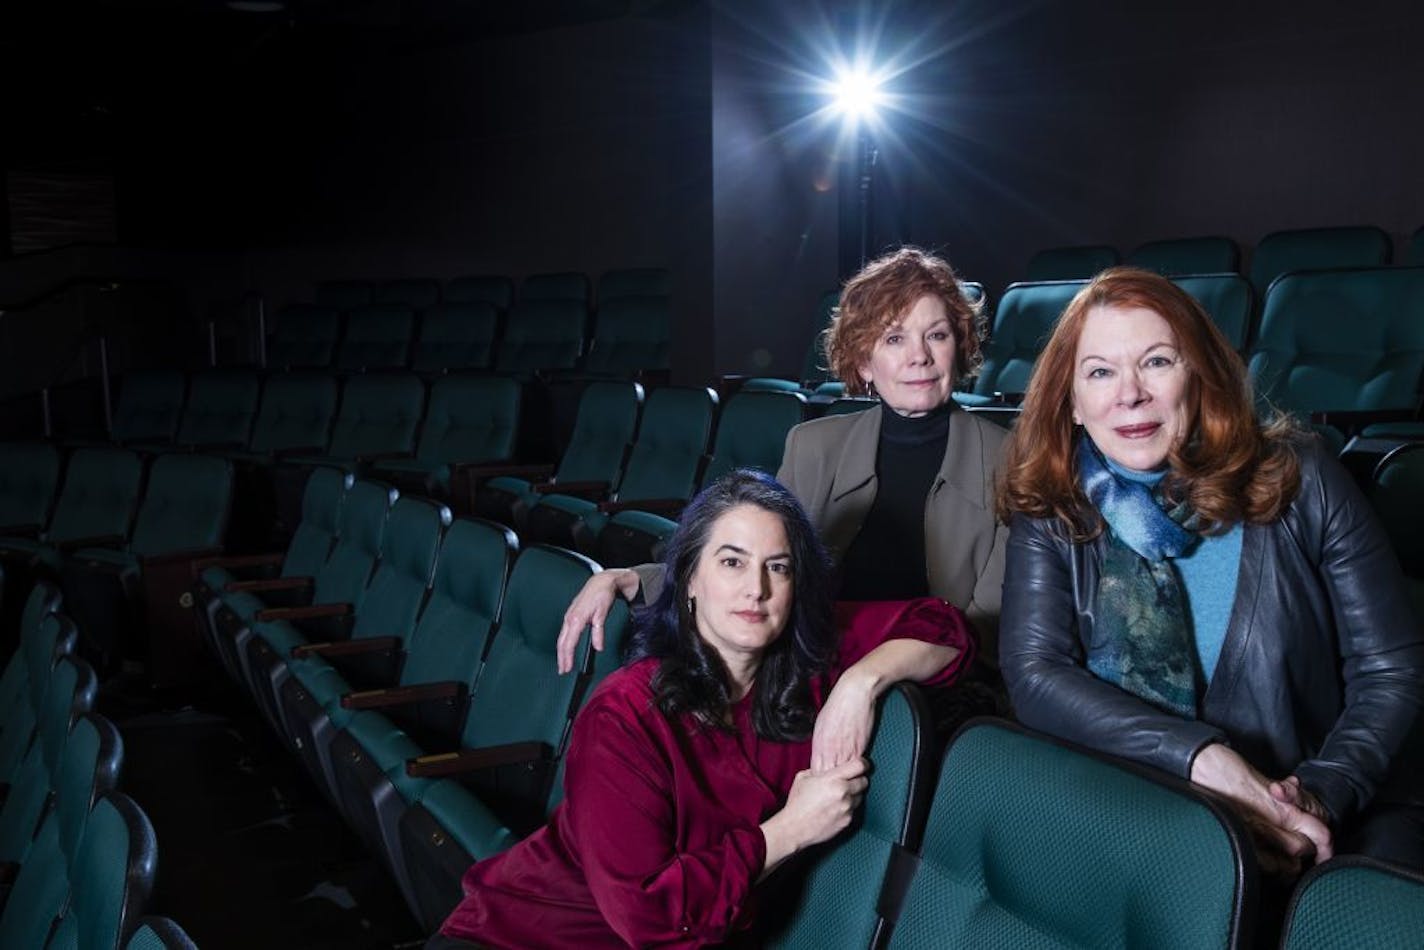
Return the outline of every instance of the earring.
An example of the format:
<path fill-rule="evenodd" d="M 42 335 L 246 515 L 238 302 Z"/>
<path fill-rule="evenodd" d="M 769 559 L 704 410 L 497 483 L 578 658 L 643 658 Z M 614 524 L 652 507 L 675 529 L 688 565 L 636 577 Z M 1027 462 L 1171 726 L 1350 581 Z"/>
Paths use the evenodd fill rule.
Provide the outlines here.
<path fill-rule="evenodd" d="M 689 617 L 695 616 L 696 608 L 696 600 L 694 596 L 688 595 L 686 602 L 686 607 Z"/>
<path fill-rule="evenodd" d="M 878 399 L 879 397 L 874 385 L 873 381 L 867 381 L 866 385 L 867 389 L 867 397 L 874 399 Z"/>

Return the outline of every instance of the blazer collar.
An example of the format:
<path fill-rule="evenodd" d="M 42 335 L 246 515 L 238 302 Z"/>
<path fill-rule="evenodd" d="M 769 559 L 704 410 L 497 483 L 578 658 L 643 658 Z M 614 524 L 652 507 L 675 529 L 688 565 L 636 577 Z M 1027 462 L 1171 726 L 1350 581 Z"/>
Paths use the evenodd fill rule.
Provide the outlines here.
<path fill-rule="evenodd" d="M 977 427 L 957 404 L 952 402 L 950 408 L 951 418 L 945 452 L 935 484 L 931 488 L 931 495 L 942 485 L 947 485 L 976 507 L 986 509 L 992 503 L 987 493 L 992 493 L 993 485 L 985 483 L 984 472 L 992 469 L 992 460 L 986 460 L 982 435 Z M 857 414 L 846 432 L 835 475 L 832 498 L 838 500 L 863 488 L 875 478 L 875 467 L 883 408 L 878 406 Z"/>

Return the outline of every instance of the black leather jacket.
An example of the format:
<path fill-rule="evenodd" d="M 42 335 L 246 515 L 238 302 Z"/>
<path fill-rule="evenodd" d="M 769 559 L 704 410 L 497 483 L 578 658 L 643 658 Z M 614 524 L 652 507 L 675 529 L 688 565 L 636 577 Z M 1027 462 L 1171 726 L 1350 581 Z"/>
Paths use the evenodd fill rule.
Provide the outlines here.
<path fill-rule="evenodd" d="M 1164 712 L 1089 673 L 1084 663 L 1094 635 L 1093 605 L 1104 541 L 1071 544 L 1062 521 L 1016 516 L 1011 526 L 1003 593 L 1000 660 L 1017 716 L 1031 727 L 1188 778 L 1195 752 L 1210 741 L 1225 741 L 1271 779 L 1296 774 L 1340 822 L 1349 821 L 1378 795 L 1382 800 L 1424 802 L 1423 763 L 1397 761 L 1424 703 L 1424 636 L 1409 603 L 1398 563 L 1367 502 L 1338 462 L 1311 443 L 1300 446 L 1301 486 L 1297 498 L 1276 523 L 1245 526 L 1236 593 L 1219 663 L 1200 703 L 1200 718 L 1193 722 Z"/>

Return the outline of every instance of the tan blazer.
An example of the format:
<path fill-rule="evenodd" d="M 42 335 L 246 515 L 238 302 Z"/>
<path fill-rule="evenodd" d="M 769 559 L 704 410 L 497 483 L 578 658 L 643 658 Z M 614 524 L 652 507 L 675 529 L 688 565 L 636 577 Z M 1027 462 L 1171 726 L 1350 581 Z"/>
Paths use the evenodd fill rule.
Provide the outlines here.
<path fill-rule="evenodd" d="M 994 516 L 994 477 L 1008 433 L 1004 429 L 954 407 L 944 458 L 926 500 L 924 523 L 928 591 L 960 607 L 975 624 L 980 636 L 980 657 L 997 666 L 997 635 L 1008 530 Z M 794 427 L 787 437 L 784 458 L 777 476 L 801 501 L 833 557 L 838 563 L 859 531 L 875 499 L 878 481 L 874 470 L 881 425 L 881 409 L 873 408 L 855 414 L 823 417 Z"/>

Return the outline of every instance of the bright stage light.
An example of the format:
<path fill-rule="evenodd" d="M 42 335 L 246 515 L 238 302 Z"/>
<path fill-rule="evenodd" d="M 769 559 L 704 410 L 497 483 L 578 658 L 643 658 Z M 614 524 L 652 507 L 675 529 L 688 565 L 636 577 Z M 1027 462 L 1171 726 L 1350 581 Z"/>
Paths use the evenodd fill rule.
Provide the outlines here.
<path fill-rule="evenodd" d="M 878 107 L 885 102 L 885 96 L 881 89 L 883 79 L 862 68 L 841 70 L 829 87 L 835 109 L 844 116 L 853 120 L 873 118 Z"/>

